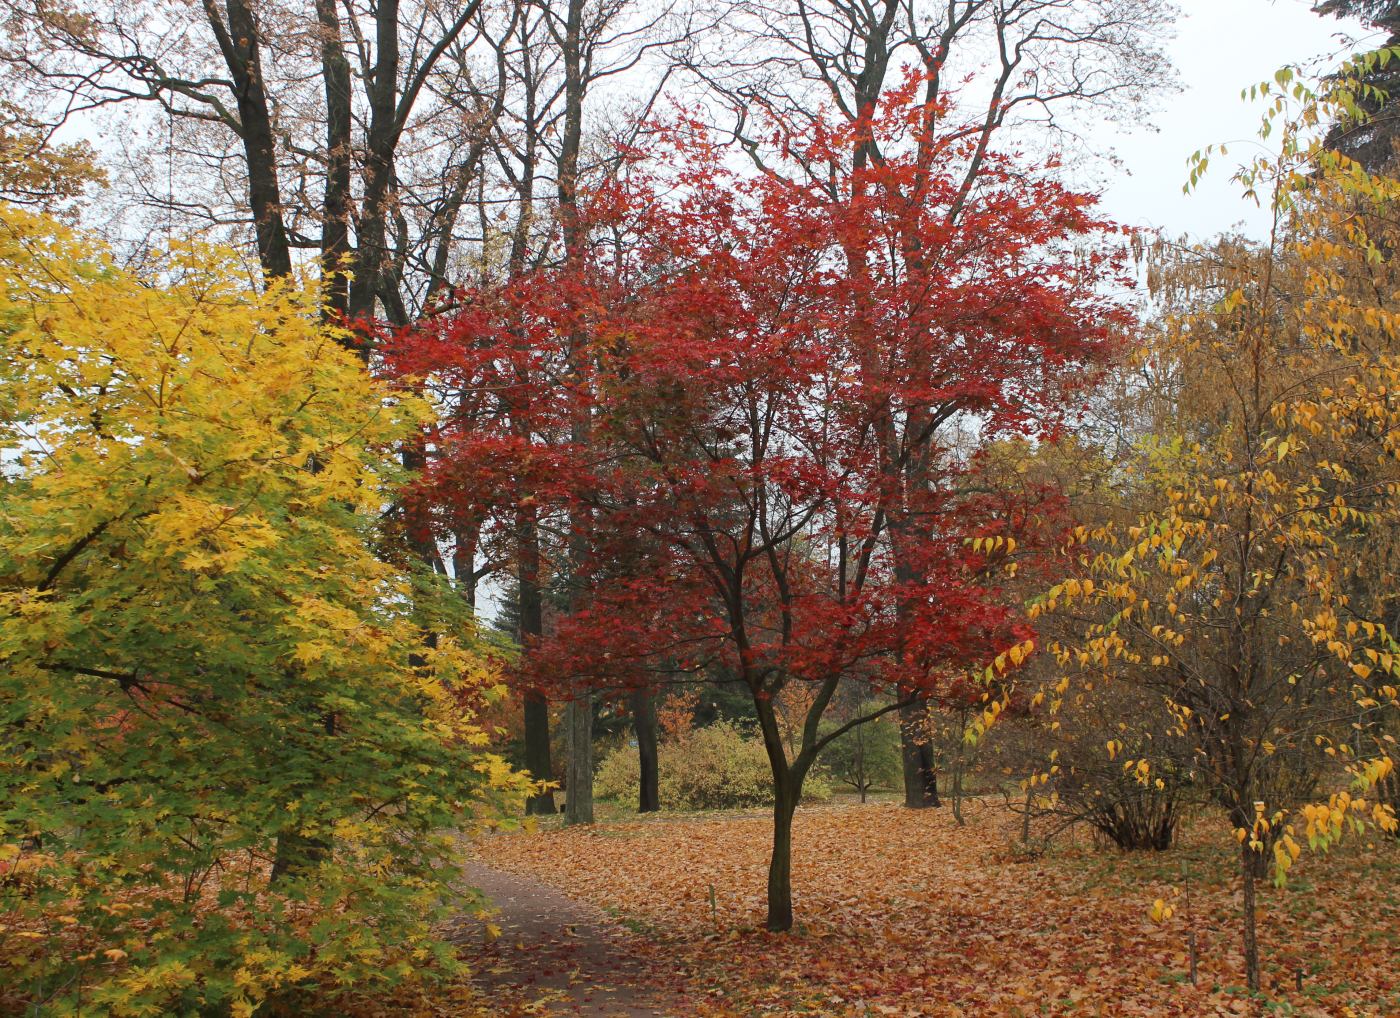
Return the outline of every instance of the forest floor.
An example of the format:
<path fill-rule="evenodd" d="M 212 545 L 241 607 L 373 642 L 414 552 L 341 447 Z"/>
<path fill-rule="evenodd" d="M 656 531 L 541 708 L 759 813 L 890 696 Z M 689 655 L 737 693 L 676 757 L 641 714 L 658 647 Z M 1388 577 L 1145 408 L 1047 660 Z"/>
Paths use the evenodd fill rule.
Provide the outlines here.
<path fill-rule="evenodd" d="M 890 802 L 804 806 L 797 815 L 794 850 L 795 930 L 784 936 L 762 929 L 770 819 L 764 813 L 662 814 L 566 829 L 547 821 L 533 831 L 488 835 L 475 844 L 476 877 L 502 906 L 499 937 L 466 936 L 467 953 L 493 1002 L 492 1014 L 721 1016 L 1162 1015 L 1400 1015 L 1400 841 L 1359 837 L 1323 856 L 1304 853 L 1287 887 L 1264 889 L 1259 915 L 1265 991 L 1257 998 L 1246 993 L 1238 949 L 1240 895 L 1229 831 L 1201 820 L 1169 852 L 1124 854 L 1073 832 L 1036 854 L 1019 849 L 1019 821 L 998 802 L 982 801 L 969 808 L 966 826 L 957 826 L 948 808 L 911 813 Z M 1149 915 L 1155 898 L 1172 903 L 1175 914 L 1158 924 Z M 1189 983 L 1189 937 L 1194 932 L 1198 953 L 1198 983 Z"/>

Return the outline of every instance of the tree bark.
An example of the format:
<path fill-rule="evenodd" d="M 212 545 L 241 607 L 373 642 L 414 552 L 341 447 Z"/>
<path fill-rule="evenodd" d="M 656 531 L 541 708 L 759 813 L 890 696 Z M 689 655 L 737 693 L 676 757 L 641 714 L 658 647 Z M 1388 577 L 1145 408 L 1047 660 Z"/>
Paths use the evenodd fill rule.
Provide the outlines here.
<path fill-rule="evenodd" d="M 233 82 L 238 107 L 239 129 L 247 169 L 249 204 L 254 223 L 259 260 L 264 273 L 270 277 L 285 277 L 291 274 L 290 248 L 282 211 L 274 135 L 260 57 L 260 31 L 254 12 L 244 0 L 226 0 L 227 25 L 220 16 L 214 0 L 205 0 L 204 9 Z"/>
<path fill-rule="evenodd" d="M 793 914 L 791 880 L 792 828 L 794 814 L 800 795 L 800 785 L 791 788 L 788 782 L 775 783 L 773 844 L 767 883 L 767 911 L 766 928 L 773 932 L 786 932 L 792 928 Z"/>
<path fill-rule="evenodd" d="M 592 691 L 581 690 L 566 704 L 566 726 L 568 746 L 567 791 L 565 806 L 565 822 L 570 825 L 594 823 L 593 768 L 593 752 L 592 741 L 594 708 Z"/>
<path fill-rule="evenodd" d="M 804 725 L 803 749 L 791 763 L 788 759 L 781 730 L 778 725 L 771 696 L 759 696 L 760 687 L 751 684 L 755 694 L 754 701 L 761 732 L 773 779 L 774 809 L 774 828 L 767 887 L 767 909 L 766 928 L 773 932 L 785 932 L 791 929 L 793 922 L 791 878 L 792 832 L 793 816 L 800 801 L 803 783 L 815 755 L 815 747 L 809 744 L 820 715 L 819 709 L 815 718 L 809 713 L 809 724 Z"/>
<path fill-rule="evenodd" d="M 924 705 L 920 703 L 912 703 L 900 709 L 901 750 L 905 796 L 905 807 L 913 809 L 922 809 L 941 805 L 937 791 L 937 776 L 933 766 L 932 750 L 922 728 Z"/>
<path fill-rule="evenodd" d="M 349 227 L 351 191 L 352 130 L 351 109 L 351 70 L 343 48 L 341 25 L 335 0 L 316 0 L 317 19 L 321 34 L 321 58 L 327 106 L 327 177 L 323 202 L 321 248 L 322 277 L 325 288 L 329 317 L 338 322 L 345 322 L 348 313 L 349 297 L 348 265 L 344 263 L 351 250 Z"/>
<path fill-rule="evenodd" d="M 585 85 L 582 70 L 581 36 L 584 0 L 568 0 L 566 24 L 562 41 L 565 107 L 558 168 L 557 195 L 566 269 L 578 281 L 584 270 L 583 233 L 577 206 L 578 164 L 582 130 L 582 107 Z M 593 823 L 592 694 L 579 689 L 570 704 L 567 823 Z M 587 450 L 592 446 L 591 408 L 585 394 L 590 384 L 588 337 L 579 329 L 569 337 L 570 382 L 578 389 L 570 427 L 570 439 L 576 448 Z M 592 520 L 583 500 L 575 507 L 570 539 L 571 611 L 577 613 L 585 607 L 588 599 L 586 574 L 591 542 Z"/>
<path fill-rule="evenodd" d="M 370 119 L 363 162 L 364 192 L 361 200 L 354 276 L 349 286 L 348 311 L 352 320 L 372 319 L 381 280 L 385 270 L 388 202 L 393 176 L 393 165 L 400 127 L 397 118 L 397 94 L 399 70 L 398 0 L 380 0 L 376 13 L 376 61 L 373 79 L 368 86 Z"/>
<path fill-rule="evenodd" d="M 543 607 L 539 579 L 540 556 L 538 538 L 538 524 L 532 508 L 522 506 L 517 511 L 518 641 L 523 651 L 539 640 L 543 631 Z M 548 704 L 544 695 L 535 689 L 524 693 L 524 732 L 526 768 L 535 780 L 550 781 L 553 773 L 550 742 Z M 533 815 L 555 814 L 557 810 L 552 789 L 527 798 L 526 813 Z"/>
<path fill-rule="evenodd" d="M 650 690 L 640 689 L 631 694 L 630 704 L 638 747 L 640 774 L 638 812 L 643 813 L 659 811 L 659 761 L 657 723 L 654 696 Z"/>
<path fill-rule="evenodd" d="M 962 754 L 961 745 L 959 745 L 953 768 L 952 781 L 952 810 L 957 826 L 963 826 L 965 822 L 962 811 L 962 807 L 964 795 L 963 788 L 963 782 L 965 766 Z"/>
<path fill-rule="evenodd" d="M 275 886 L 288 878 L 304 873 L 327 857 L 330 847 L 329 842 L 321 838 L 313 838 L 296 831 L 283 831 L 278 833 L 275 844 L 273 865 L 269 877 L 269 886 Z"/>
<path fill-rule="evenodd" d="M 457 529 L 454 534 L 454 542 L 452 554 L 453 571 L 456 587 L 467 604 L 475 610 L 477 601 L 478 574 L 476 570 L 476 549 L 478 542 L 478 530 L 474 527 Z"/>
<path fill-rule="evenodd" d="M 446 575 L 447 569 L 438 548 L 432 525 L 431 517 L 426 507 L 410 502 L 400 504 L 400 510 L 403 514 L 404 536 L 407 546 L 417 559 L 428 566 L 435 574 Z M 427 465 L 426 440 L 421 431 L 405 443 L 400 455 L 405 470 L 412 474 L 420 473 Z"/>
<path fill-rule="evenodd" d="M 269 876 L 269 886 L 274 886 L 286 879 L 304 873 L 325 859 L 329 854 L 331 846 L 327 838 L 309 836 L 295 828 L 287 828 L 276 832 L 273 863 Z M 333 714 L 327 714 L 318 719 L 326 737 L 334 737 L 336 733 L 336 723 Z"/>
<path fill-rule="evenodd" d="M 548 702 L 544 695 L 536 691 L 527 691 L 523 697 L 525 756 L 526 769 L 535 780 L 552 781 L 552 764 L 550 746 Z M 525 812 L 529 815 L 552 815 L 558 812 L 552 789 L 528 797 Z"/>
<path fill-rule="evenodd" d="M 924 780 L 924 793 L 929 802 L 930 806 L 937 808 L 943 806 L 938 791 L 938 778 L 937 771 L 933 764 L 931 747 L 926 744 L 920 747 L 920 766 L 921 774 Z"/>
<path fill-rule="evenodd" d="M 856 740 L 856 776 L 859 795 L 859 800 L 863 805 L 867 800 L 867 788 L 865 764 L 864 725 L 857 727 L 854 732 Z"/>

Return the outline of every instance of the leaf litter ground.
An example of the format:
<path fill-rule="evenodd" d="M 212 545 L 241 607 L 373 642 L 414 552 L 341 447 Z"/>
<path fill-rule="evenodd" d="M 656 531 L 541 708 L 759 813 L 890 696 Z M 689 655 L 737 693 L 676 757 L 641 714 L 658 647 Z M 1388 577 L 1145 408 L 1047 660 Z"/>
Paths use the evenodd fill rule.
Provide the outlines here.
<path fill-rule="evenodd" d="M 1226 833 L 1202 821 L 1169 853 L 1124 854 L 1084 837 L 1060 841 L 1037 857 L 1018 851 L 1019 819 L 989 800 L 974 807 L 961 828 L 946 809 L 911 812 L 889 802 L 802 808 L 795 825 L 794 892 L 798 927 L 789 935 L 770 935 L 762 926 L 770 820 L 761 813 L 678 815 L 488 836 L 474 850 L 492 869 L 540 881 L 617 919 L 624 952 L 639 962 L 625 977 L 631 991 L 674 1002 L 656 1013 L 699 1016 L 1204 1015 L 1280 1014 L 1381 1016 L 1400 1014 L 1400 842 L 1355 842 L 1326 856 L 1304 856 L 1289 887 L 1264 892 L 1260 919 L 1265 991 L 1259 1000 L 1246 996 L 1238 946 L 1239 891 Z M 525 988 L 538 946 L 516 951 L 508 936 L 489 949 L 490 987 L 506 1013 L 551 1013 L 548 993 L 531 997 Z M 1194 929 L 1198 950 L 1198 984 L 1188 982 L 1188 933 Z M 1158 925 L 1148 915 L 1157 897 L 1174 903 L 1174 916 Z M 617 987 L 598 986 L 601 1000 Z"/>

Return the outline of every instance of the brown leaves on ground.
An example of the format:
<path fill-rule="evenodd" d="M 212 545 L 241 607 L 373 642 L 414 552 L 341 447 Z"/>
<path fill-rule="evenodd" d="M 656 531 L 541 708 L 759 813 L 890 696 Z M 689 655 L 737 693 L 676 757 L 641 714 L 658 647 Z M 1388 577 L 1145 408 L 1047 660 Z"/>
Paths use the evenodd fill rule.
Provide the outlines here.
<path fill-rule="evenodd" d="M 1086 843 L 1062 844 L 1040 858 L 1022 861 L 1014 850 L 1017 822 L 1002 808 L 985 804 L 959 829 L 947 809 L 912 812 L 888 803 L 800 809 L 795 828 L 794 890 L 798 926 L 786 936 L 762 930 L 770 820 L 759 814 L 657 819 L 489 837 L 478 849 L 490 866 L 539 878 L 645 929 L 655 979 L 683 992 L 695 1015 L 1238 1015 L 1258 1012 L 1262 1004 L 1246 998 L 1238 944 L 1239 893 L 1228 846 L 1208 823 L 1172 852 L 1128 855 Z M 1395 882 L 1400 850 L 1394 843 L 1359 844 L 1326 857 L 1306 857 L 1289 889 L 1264 891 L 1260 923 L 1266 997 L 1278 1013 L 1321 1015 L 1400 1015 L 1400 895 Z M 1200 950 L 1198 986 L 1187 982 L 1191 928 Z M 1148 915 L 1157 897 L 1173 902 L 1173 917 L 1158 925 Z"/>

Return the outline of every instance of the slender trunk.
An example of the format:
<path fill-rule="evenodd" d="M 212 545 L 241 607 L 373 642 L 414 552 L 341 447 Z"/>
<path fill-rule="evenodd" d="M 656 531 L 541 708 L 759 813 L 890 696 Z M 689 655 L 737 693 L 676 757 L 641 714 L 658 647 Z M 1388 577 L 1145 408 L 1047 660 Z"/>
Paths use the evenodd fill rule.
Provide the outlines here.
<path fill-rule="evenodd" d="M 557 183 L 557 194 L 566 260 L 572 269 L 577 269 L 581 258 L 582 229 L 579 221 L 577 200 L 579 155 L 581 149 L 583 105 L 587 83 L 584 76 L 582 31 L 585 0 L 568 0 L 562 39 L 556 34 L 564 67 L 564 114 L 561 133 Z"/>
<path fill-rule="evenodd" d="M 592 730 L 593 726 L 593 697 L 591 691 L 580 691 L 566 704 L 566 725 L 568 748 L 567 795 L 565 805 L 565 820 L 568 825 L 594 823 Z"/>
<path fill-rule="evenodd" d="M 955 758 L 952 776 L 952 809 L 955 820 L 958 826 L 964 826 L 964 819 L 962 811 L 963 795 L 963 777 L 964 767 L 960 745 Z"/>
<path fill-rule="evenodd" d="M 1256 920 L 1256 887 L 1257 853 L 1252 850 L 1247 842 L 1241 846 L 1241 870 L 1243 897 L 1243 947 L 1247 985 L 1250 990 L 1257 992 L 1260 988 L 1260 977 Z"/>
<path fill-rule="evenodd" d="M 863 805 L 867 800 L 867 788 L 865 768 L 864 728 L 862 724 L 855 729 L 856 745 L 856 775 L 860 801 Z"/>
<path fill-rule="evenodd" d="M 583 230 L 579 220 L 577 195 L 584 89 L 582 44 L 581 40 L 584 0 L 569 0 L 562 49 L 565 106 L 558 167 L 557 196 L 566 267 L 574 283 L 581 283 L 584 269 Z M 593 822 L 592 695 L 579 692 L 569 709 L 580 716 L 571 720 L 569 743 L 567 817 L 569 823 Z M 576 391 L 569 432 L 572 444 L 587 455 L 593 443 L 591 413 L 588 337 L 576 321 L 569 342 L 570 380 Z M 576 614 L 586 607 L 588 599 L 586 576 L 591 543 L 592 520 L 585 493 L 575 506 L 570 539 L 571 594 L 570 610 Z"/>
<path fill-rule="evenodd" d="M 567 744 L 567 780 L 566 821 L 571 824 L 593 823 L 594 781 L 593 750 L 592 744 L 593 692 L 585 686 L 574 689 L 574 696 L 566 706 Z M 588 532 L 592 517 L 582 510 L 582 520 L 575 520 L 570 545 L 571 583 L 570 610 L 576 614 L 587 606 L 587 587 L 585 574 L 589 543 Z M 573 434 L 579 448 L 586 448 L 589 437 L 586 431 L 581 432 L 576 423 Z"/>
<path fill-rule="evenodd" d="M 438 574 L 446 574 L 446 567 L 439 552 L 430 517 L 427 507 L 416 502 L 401 505 L 405 530 L 404 535 L 408 547 L 417 559 Z M 419 473 L 427 466 L 426 439 L 420 431 L 406 443 L 400 455 L 405 470 L 411 474 Z"/>
<path fill-rule="evenodd" d="M 378 294 L 387 268 L 387 221 L 393 177 L 393 163 L 401 126 L 398 122 L 397 98 L 399 71 L 398 0 L 380 0 L 375 13 L 376 35 L 376 59 L 373 78 L 368 84 L 370 115 L 363 164 L 364 183 L 357 226 L 358 241 L 354 276 L 349 286 L 348 313 L 353 321 L 373 319 Z"/>
<path fill-rule="evenodd" d="M 773 781 L 774 809 L 774 829 L 767 888 L 767 929 L 773 932 L 786 932 L 793 926 L 793 912 L 791 883 L 792 827 L 793 817 L 801 796 L 802 785 L 813 758 L 806 749 L 790 764 L 774 709 L 772 695 L 761 696 L 756 686 L 754 701 L 766 753 L 768 757 Z"/>
<path fill-rule="evenodd" d="M 518 640 L 523 652 L 539 640 L 543 631 L 543 609 L 539 578 L 540 557 L 537 520 L 531 507 L 519 507 L 517 514 L 517 568 L 519 625 Z M 548 702 L 542 692 L 529 690 L 524 693 L 524 732 L 526 768 L 535 780 L 551 781 L 553 773 L 550 743 Z M 552 790 L 529 797 L 526 804 L 527 814 L 553 814 L 557 812 Z"/>
<path fill-rule="evenodd" d="M 469 606 L 476 608 L 477 596 L 476 550 L 478 542 L 478 531 L 474 526 L 455 530 L 452 557 L 453 574 L 456 588 Z"/>
<path fill-rule="evenodd" d="M 631 708 L 638 747 L 640 772 L 638 812 L 642 813 L 659 811 L 659 763 L 657 725 L 654 696 L 649 689 L 639 689 L 631 694 Z"/>
<path fill-rule="evenodd" d="M 792 827 L 794 814 L 800 795 L 800 784 L 785 781 L 775 784 L 773 840 L 767 887 L 767 911 L 766 928 L 773 932 L 785 932 L 791 929 L 793 922 L 792 892 L 791 885 Z"/>
<path fill-rule="evenodd" d="M 1376 797 L 1383 803 L 1390 805 L 1400 815 L 1400 775 L 1393 771 L 1379 784 Z M 1391 832 L 1393 837 L 1400 838 L 1400 826 Z"/>
<path fill-rule="evenodd" d="M 327 174 L 324 198 L 321 246 L 321 271 L 326 293 L 328 317 L 343 323 L 348 313 L 349 289 L 348 265 L 344 262 L 350 251 L 349 223 L 351 195 L 352 124 L 351 113 L 351 70 L 343 48 L 340 20 L 335 0 L 316 0 L 316 13 L 321 36 L 321 58 L 327 108 Z"/>
<path fill-rule="evenodd" d="M 261 64 L 260 47 L 260 30 L 254 11 L 245 0 L 226 0 L 227 25 L 220 15 L 214 0 L 205 0 L 204 9 L 235 87 L 241 140 L 243 144 L 250 211 L 253 215 L 260 266 L 269 277 L 285 277 L 291 274 L 290 248 L 281 206 L 274 132 Z"/>

